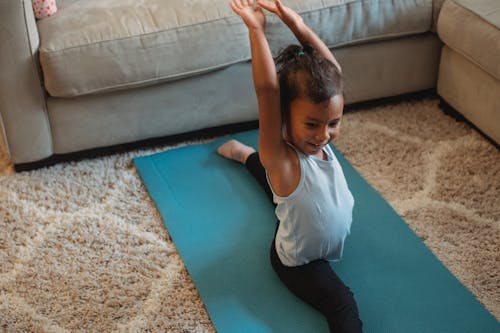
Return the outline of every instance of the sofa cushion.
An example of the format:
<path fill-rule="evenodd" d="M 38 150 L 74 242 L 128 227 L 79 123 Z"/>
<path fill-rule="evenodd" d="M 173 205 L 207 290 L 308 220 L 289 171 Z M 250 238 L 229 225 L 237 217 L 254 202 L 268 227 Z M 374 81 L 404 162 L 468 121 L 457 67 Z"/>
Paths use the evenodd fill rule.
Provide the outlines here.
<path fill-rule="evenodd" d="M 447 0 L 442 7 L 438 21 L 438 33 L 443 42 L 449 47 L 469 60 L 500 81 L 500 0 Z"/>
<path fill-rule="evenodd" d="M 163 0 L 65 0 L 60 2 L 57 15 L 37 22 L 41 41 L 40 58 L 47 91 L 53 96 L 68 97 L 145 85 L 192 76 L 250 59 L 250 52 L 246 28 L 240 19 L 231 11 L 227 0 L 197 0 L 185 1 Z M 330 47 L 345 45 L 373 40 L 388 39 L 429 31 L 432 24 L 432 0 L 362 0 L 289 0 L 284 3 L 301 13 L 305 20 Z M 269 16 L 267 32 L 273 52 L 295 41 L 292 35 L 276 17 Z"/>

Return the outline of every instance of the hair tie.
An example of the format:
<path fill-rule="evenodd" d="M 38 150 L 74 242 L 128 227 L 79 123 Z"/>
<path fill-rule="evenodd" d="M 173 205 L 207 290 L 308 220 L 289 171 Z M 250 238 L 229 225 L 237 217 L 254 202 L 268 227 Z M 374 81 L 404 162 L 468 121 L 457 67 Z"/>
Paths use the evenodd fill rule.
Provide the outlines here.
<path fill-rule="evenodd" d="M 299 51 L 298 54 L 300 56 L 304 55 L 305 53 L 303 51 Z"/>

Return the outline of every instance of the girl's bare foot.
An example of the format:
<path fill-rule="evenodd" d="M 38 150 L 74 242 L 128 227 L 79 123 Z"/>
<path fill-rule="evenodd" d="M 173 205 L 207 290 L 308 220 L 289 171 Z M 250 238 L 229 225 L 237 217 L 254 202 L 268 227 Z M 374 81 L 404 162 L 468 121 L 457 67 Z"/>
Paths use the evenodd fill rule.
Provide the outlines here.
<path fill-rule="evenodd" d="M 245 163 L 249 155 L 255 152 L 255 149 L 240 142 L 236 140 L 229 140 L 220 146 L 217 151 L 220 155 L 226 158 L 237 161 L 243 164 Z"/>

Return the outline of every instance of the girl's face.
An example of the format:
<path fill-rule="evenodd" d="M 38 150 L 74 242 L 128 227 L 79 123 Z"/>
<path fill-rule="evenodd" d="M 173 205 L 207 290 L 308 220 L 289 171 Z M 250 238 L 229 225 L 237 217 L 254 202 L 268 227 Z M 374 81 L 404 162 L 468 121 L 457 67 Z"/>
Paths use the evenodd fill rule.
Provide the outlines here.
<path fill-rule="evenodd" d="M 306 98 L 297 98 L 290 103 L 290 116 L 289 133 L 291 142 L 306 155 L 312 155 L 322 159 L 324 158 L 323 151 L 324 146 L 337 137 L 339 133 L 344 104 L 342 95 L 336 95 L 325 102 L 317 104 L 312 102 Z"/>

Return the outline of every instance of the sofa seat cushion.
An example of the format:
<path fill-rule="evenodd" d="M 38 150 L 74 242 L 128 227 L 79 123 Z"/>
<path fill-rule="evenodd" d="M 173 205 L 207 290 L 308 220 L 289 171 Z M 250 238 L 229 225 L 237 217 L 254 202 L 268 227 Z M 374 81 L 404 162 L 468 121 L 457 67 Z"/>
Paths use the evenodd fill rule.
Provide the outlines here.
<path fill-rule="evenodd" d="M 40 59 L 46 88 L 51 96 L 68 97 L 110 91 L 188 77 L 250 59 L 250 52 L 246 28 L 240 19 L 231 11 L 227 0 L 195 0 L 185 1 L 163 0 L 59 0 L 59 12 L 52 17 L 39 21 L 38 26 L 40 37 Z M 308 0 L 287 0 L 285 4 L 300 12 L 306 21 L 330 47 L 345 45 L 373 40 L 388 39 L 430 31 L 432 23 L 432 0 Z M 289 30 L 275 17 L 269 16 L 267 32 L 273 52 L 295 41 Z"/>
<path fill-rule="evenodd" d="M 438 33 L 441 39 L 447 46 L 473 63 L 500 81 L 500 0 L 448 0 L 443 4 L 438 21 Z"/>

